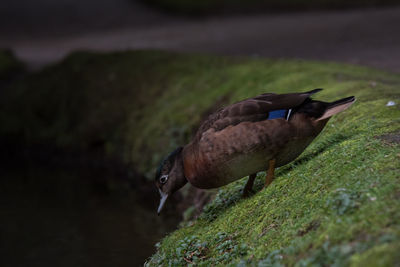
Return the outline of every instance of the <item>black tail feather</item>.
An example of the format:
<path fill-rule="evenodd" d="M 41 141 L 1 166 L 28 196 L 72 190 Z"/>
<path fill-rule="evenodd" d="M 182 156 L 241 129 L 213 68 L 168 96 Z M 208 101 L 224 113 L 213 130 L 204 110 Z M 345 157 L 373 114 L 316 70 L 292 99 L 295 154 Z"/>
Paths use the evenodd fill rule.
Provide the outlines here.
<path fill-rule="evenodd" d="M 329 103 L 328 108 L 330 108 L 340 105 L 347 103 L 353 102 L 355 101 L 355 97 L 353 96 L 349 96 L 351 97 L 345 97 L 347 98 L 340 99 L 336 101 Z"/>
<path fill-rule="evenodd" d="M 310 95 L 310 96 L 319 92 L 323 90 L 322 88 L 318 88 L 314 89 L 310 91 L 306 92 L 306 94 Z"/>

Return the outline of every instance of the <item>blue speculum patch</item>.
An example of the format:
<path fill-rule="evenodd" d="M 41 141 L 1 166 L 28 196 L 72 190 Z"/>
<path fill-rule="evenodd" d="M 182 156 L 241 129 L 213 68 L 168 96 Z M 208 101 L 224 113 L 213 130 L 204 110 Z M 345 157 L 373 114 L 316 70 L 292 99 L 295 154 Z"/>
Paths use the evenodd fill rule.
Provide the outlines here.
<path fill-rule="evenodd" d="M 287 110 L 285 109 L 281 109 L 283 110 L 278 110 L 270 111 L 269 114 L 268 119 L 269 119 L 286 118 Z"/>

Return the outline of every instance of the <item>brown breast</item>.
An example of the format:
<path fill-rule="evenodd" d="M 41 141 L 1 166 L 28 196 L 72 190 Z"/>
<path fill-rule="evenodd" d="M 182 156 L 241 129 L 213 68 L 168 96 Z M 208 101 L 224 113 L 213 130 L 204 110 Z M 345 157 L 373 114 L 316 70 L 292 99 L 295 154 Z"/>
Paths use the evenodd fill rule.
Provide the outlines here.
<path fill-rule="evenodd" d="M 290 122 L 283 119 L 268 120 L 257 122 L 244 122 L 234 126 L 229 126 L 220 131 L 208 130 L 202 134 L 201 138 L 194 140 L 184 148 L 183 153 L 184 169 L 185 175 L 189 182 L 195 186 L 201 188 L 214 188 L 219 187 L 253 173 L 266 170 L 270 159 L 276 158 L 279 166 L 286 164 L 296 158 L 308 145 L 322 129 L 326 122 L 317 123 L 303 116 L 293 117 Z"/>

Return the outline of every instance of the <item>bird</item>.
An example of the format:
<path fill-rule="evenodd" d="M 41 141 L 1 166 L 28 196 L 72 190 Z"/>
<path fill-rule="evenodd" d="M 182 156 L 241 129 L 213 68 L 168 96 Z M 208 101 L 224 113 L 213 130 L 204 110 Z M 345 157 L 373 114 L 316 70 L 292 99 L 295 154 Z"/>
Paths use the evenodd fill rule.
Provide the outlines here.
<path fill-rule="evenodd" d="M 155 177 L 155 183 L 160 195 L 160 202 L 156 213 L 160 214 L 168 197 L 181 188 L 188 182 L 198 188 L 203 189 L 218 188 L 248 175 L 248 180 L 243 190 L 243 196 L 248 197 L 258 172 L 266 171 L 265 188 L 273 181 L 275 168 L 285 165 L 296 159 L 317 136 L 332 116 L 346 109 L 355 102 L 355 97 L 351 96 L 331 102 L 313 100 L 311 96 L 323 90 L 319 88 L 307 92 L 282 94 L 266 93 L 240 101 L 218 110 L 203 121 L 192 139 L 188 144 L 178 147 L 163 160 L 157 169 Z"/>

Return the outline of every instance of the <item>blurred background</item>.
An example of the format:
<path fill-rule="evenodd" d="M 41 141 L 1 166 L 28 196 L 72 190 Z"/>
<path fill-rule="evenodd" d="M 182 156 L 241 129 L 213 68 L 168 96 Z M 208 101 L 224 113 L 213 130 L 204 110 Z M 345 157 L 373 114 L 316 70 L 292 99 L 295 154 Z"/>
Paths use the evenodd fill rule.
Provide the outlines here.
<path fill-rule="evenodd" d="M 159 149 L 148 149 L 142 139 L 154 132 L 138 133 L 148 121 L 139 123 L 147 113 L 153 113 L 149 99 L 156 98 L 172 76 L 187 71 L 186 66 L 172 66 L 174 71 L 165 70 L 159 62 L 166 64 L 179 56 L 175 54 L 163 54 L 154 50 L 184 53 L 209 54 L 257 58 L 322 60 L 364 65 L 396 73 L 400 73 L 400 2 L 396 0 L 311 1 L 293 0 L 212 1 L 154 0 L 86 0 L 36 0 L 2 0 L 0 4 L 0 99 L 1 138 L 0 237 L 0 266 L 139 266 L 155 251 L 155 244 L 166 234 L 176 228 L 187 208 L 195 203 L 197 213 L 211 196 L 188 187 L 185 194 L 178 194 L 161 217 L 156 216 L 157 194 L 152 182 L 154 168 L 168 150 L 188 140 L 195 127 L 159 129 L 158 135 L 165 134 L 165 143 L 151 144 Z M 214 108 L 206 110 L 193 121 L 198 124 L 202 118 L 228 101 L 220 97 Z M 147 50 L 142 54 L 131 54 L 128 50 Z M 159 88 L 152 94 L 145 92 L 150 86 Z M 133 144 L 127 149 L 127 140 Z"/>
<path fill-rule="evenodd" d="M 270 57 L 282 57 L 332 60 L 364 64 L 400 71 L 398 47 L 400 38 L 397 29 L 399 22 L 399 9 L 397 0 L 309 1 L 277 1 L 273 0 L 231 1 L 220 0 L 215 1 L 144 0 L 90 1 L 66 0 L 58 1 L 42 0 L 33 2 L 28 0 L 9 1 L 5 0 L 0 3 L 0 46 L 13 49 L 18 57 L 32 67 L 38 67 L 59 60 L 72 51 L 79 49 L 110 51 L 132 49 L 163 49 L 176 51 L 205 52 L 233 55 L 246 55 Z"/>

